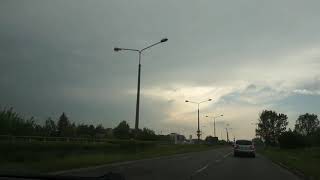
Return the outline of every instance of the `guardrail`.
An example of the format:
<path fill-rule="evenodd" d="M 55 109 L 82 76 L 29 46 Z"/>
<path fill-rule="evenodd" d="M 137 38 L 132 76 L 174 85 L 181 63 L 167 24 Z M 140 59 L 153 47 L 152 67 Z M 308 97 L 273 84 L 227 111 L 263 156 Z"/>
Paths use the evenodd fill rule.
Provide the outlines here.
<path fill-rule="evenodd" d="M 41 142 L 45 143 L 46 142 L 70 142 L 89 143 L 112 143 L 115 141 L 126 141 L 129 139 L 122 139 L 124 140 L 119 139 L 101 138 L 94 138 L 66 137 L 56 137 L 36 136 L 22 136 L 4 135 L 0 135 L 0 142 L 12 142 L 10 143 L 19 142 Z M 163 141 L 159 140 L 157 142 L 159 145 L 164 144 L 162 145 L 171 144 L 174 142 L 168 141 Z"/>
<path fill-rule="evenodd" d="M 0 135 L 0 142 L 88 142 L 95 142 L 93 143 L 102 142 L 106 142 L 111 141 L 111 139 L 101 138 L 84 138 L 66 137 L 54 137 L 36 136 L 20 136 L 4 135 Z"/>

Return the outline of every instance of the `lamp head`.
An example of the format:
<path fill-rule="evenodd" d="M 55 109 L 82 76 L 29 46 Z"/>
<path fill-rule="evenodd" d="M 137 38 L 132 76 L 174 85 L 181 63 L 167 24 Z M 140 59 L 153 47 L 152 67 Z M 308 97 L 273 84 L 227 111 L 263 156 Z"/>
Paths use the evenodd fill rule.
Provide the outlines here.
<path fill-rule="evenodd" d="M 121 51 L 123 49 L 116 47 L 114 49 L 115 52 Z"/>
<path fill-rule="evenodd" d="M 167 38 L 163 38 L 163 40 L 162 38 L 160 42 L 162 43 L 168 41 L 168 39 Z"/>

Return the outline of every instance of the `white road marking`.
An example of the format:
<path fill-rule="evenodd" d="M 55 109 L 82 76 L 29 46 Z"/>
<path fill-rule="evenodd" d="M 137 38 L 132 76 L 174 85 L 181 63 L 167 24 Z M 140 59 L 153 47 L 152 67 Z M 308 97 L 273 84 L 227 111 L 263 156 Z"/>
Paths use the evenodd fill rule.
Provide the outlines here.
<path fill-rule="evenodd" d="M 232 152 L 230 152 L 224 155 L 223 156 L 221 159 L 216 159 L 215 161 L 216 163 L 220 162 L 224 159 L 228 157 L 228 156 L 232 154 Z"/>
<path fill-rule="evenodd" d="M 184 156 L 178 159 L 182 160 L 192 158 L 189 156 Z"/>
<path fill-rule="evenodd" d="M 225 158 L 232 154 L 232 152 L 229 153 L 223 156 L 223 158 Z"/>
<path fill-rule="evenodd" d="M 196 173 L 194 174 L 199 173 L 204 170 L 209 166 L 209 163 L 207 164 L 203 167 L 199 169 L 195 172 Z"/>
<path fill-rule="evenodd" d="M 210 164 L 213 164 L 213 162 L 209 163 L 206 164 L 206 165 L 199 169 L 194 172 L 190 177 L 190 179 L 193 179 L 193 175 L 194 176 L 199 173 L 208 168 Z M 228 153 L 224 155 L 223 155 L 221 159 L 216 159 L 215 161 L 216 163 L 220 162 L 224 159 L 226 158 L 234 152 L 230 152 Z"/>

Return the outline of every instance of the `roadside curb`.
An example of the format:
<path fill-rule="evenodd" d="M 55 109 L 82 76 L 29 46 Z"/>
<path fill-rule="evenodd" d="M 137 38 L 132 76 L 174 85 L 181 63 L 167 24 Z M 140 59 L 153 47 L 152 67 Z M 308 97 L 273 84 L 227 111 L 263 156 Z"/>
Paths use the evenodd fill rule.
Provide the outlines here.
<path fill-rule="evenodd" d="M 304 180 L 314 180 L 314 178 L 310 177 L 309 177 L 297 169 L 293 168 L 291 168 L 280 162 L 278 162 L 269 158 L 266 156 L 262 154 L 260 155 L 262 155 L 268 159 L 273 163 L 276 165 L 277 165 L 285 169 L 294 174 L 300 178 Z"/>
<path fill-rule="evenodd" d="M 308 176 L 299 170 L 294 168 L 291 168 L 280 162 L 273 162 L 275 163 L 291 172 L 301 178 L 305 180 L 314 180 L 314 178 L 309 176 Z"/>

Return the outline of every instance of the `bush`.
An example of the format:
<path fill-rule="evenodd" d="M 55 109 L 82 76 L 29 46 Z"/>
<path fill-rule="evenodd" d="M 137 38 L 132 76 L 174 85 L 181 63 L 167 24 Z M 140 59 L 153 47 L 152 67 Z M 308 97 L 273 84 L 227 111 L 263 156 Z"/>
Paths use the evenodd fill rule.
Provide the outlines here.
<path fill-rule="evenodd" d="M 255 146 L 264 146 L 264 143 L 261 138 L 257 137 L 255 138 L 252 139 L 252 140 Z"/>
<path fill-rule="evenodd" d="M 122 121 L 122 123 L 121 121 L 117 127 L 113 129 L 113 133 L 116 138 L 123 139 L 129 139 L 130 137 L 130 128 L 127 122 L 126 121 Z"/>
<path fill-rule="evenodd" d="M 21 135 L 38 135 L 39 132 L 41 132 L 41 127 L 36 125 L 33 119 L 34 118 L 26 119 L 21 115 L 14 111 L 13 108 L 9 108 L 11 109 L 6 109 L 0 110 L 0 130 L 1 134 Z"/>
<path fill-rule="evenodd" d="M 119 144 L 103 143 L 83 143 L 61 142 L 45 142 L 47 143 L 39 142 L 17 142 L 13 143 L 9 142 L 0 142 L 0 165 L 2 161 L 17 161 L 21 160 L 30 161 L 37 161 L 43 159 L 50 159 L 50 158 L 54 159 L 58 157 L 61 157 L 69 155 L 82 154 L 89 154 L 102 152 L 105 153 L 110 153 L 117 152 L 122 149 Z"/>
<path fill-rule="evenodd" d="M 319 127 L 312 136 L 312 141 L 313 145 L 320 146 L 320 127 Z"/>
<path fill-rule="evenodd" d="M 218 145 L 224 145 L 229 144 L 224 140 L 218 140 Z"/>
<path fill-rule="evenodd" d="M 119 145 L 119 147 L 118 151 L 129 151 L 145 149 L 148 148 L 153 147 L 157 144 L 153 141 L 148 141 L 130 140 L 114 140 L 110 141 L 107 141 L 112 144 Z"/>
<path fill-rule="evenodd" d="M 217 137 L 207 136 L 205 139 L 206 143 L 211 144 L 217 144 L 218 142 L 218 138 Z"/>
<path fill-rule="evenodd" d="M 287 131 L 283 133 L 282 133 L 279 138 L 279 143 L 281 148 L 295 148 L 304 147 L 308 145 L 308 139 L 305 137 L 295 132 L 291 131 Z"/>

